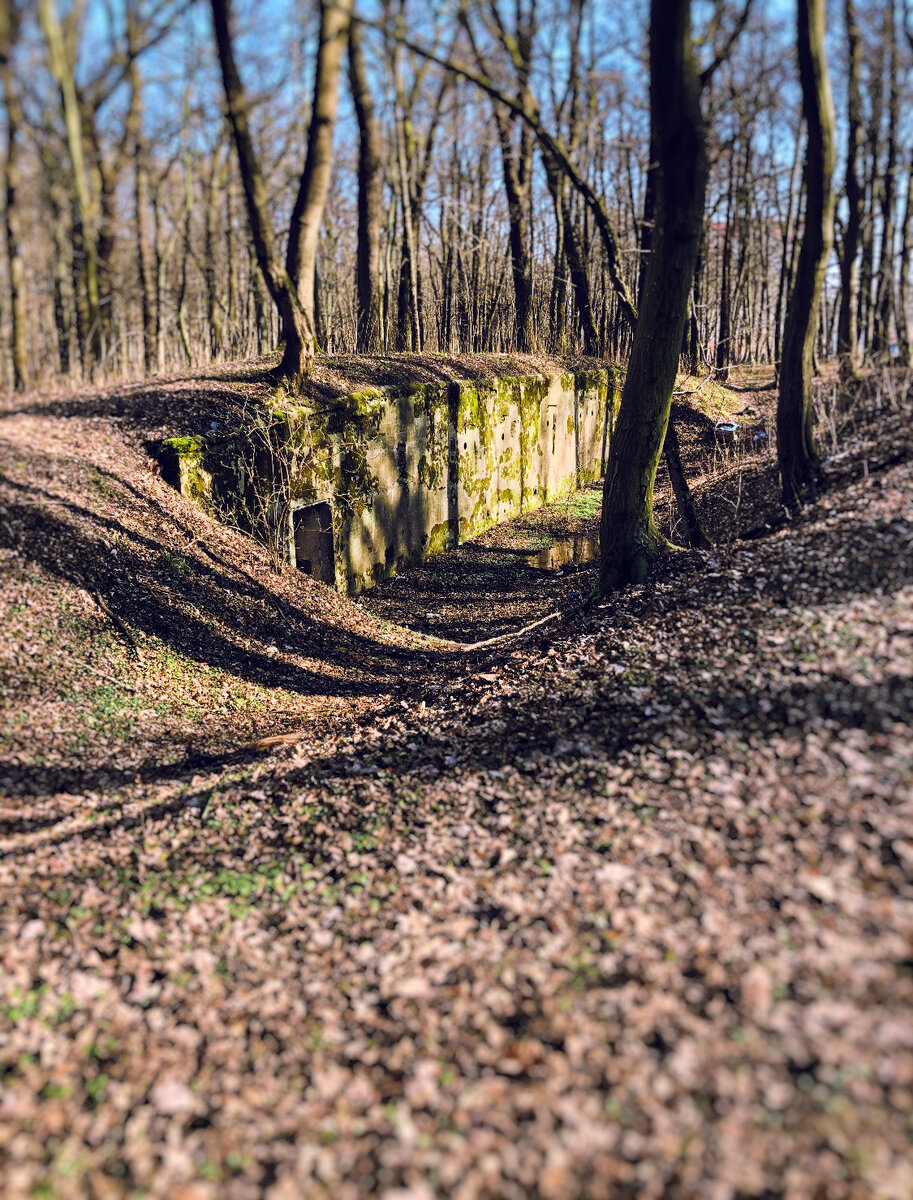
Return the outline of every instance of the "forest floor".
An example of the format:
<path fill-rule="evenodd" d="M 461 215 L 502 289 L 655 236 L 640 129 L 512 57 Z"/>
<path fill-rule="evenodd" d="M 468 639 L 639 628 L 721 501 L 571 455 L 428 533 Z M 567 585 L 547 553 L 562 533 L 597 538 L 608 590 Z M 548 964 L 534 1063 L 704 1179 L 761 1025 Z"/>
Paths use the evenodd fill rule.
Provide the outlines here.
<path fill-rule="evenodd" d="M 817 429 L 827 488 L 792 522 L 779 507 L 773 456 L 718 448 L 697 395 L 679 398 L 684 455 L 715 549 L 674 555 L 648 582 L 589 607 L 598 493 L 513 521 L 353 602 L 288 569 L 274 571 L 263 551 L 189 506 L 154 474 L 147 443 L 188 416 L 217 412 L 224 380 L 0 398 L 0 1072 L 0 1189 L 6 1197 L 353 1198 L 775 1197 L 909 1200 L 913 1181 L 913 383 L 883 372 L 847 392 L 822 384 Z M 752 378 L 714 400 L 754 427 L 769 418 L 775 394 Z M 469 653 L 457 647 L 554 615 L 527 635 Z M 661 478 L 658 508 L 668 530 L 676 514 Z M 289 736 L 264 753 L 251 744 L 273 733 Z"/>

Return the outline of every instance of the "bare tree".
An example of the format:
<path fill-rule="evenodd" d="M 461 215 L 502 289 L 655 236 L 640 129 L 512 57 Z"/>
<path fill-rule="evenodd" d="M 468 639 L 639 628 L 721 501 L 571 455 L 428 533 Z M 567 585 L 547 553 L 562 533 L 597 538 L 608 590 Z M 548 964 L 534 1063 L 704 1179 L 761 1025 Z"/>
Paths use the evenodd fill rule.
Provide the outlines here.
<path fill-rule="evenodd" d="M 380 250 L 380 233 L 383 217 L 382 151 L 379 128 L 365 66 L 361 30 L 357 21 L 353 20 L 349 30 L 348 59 L 349 82 L 359 130 L 357 263 L 356 268 L 357 310 L 357 331 L 356 350 L 363 352 L 372 352 L 379 348 L 381 328 L 379 284 Z"/>
<path fill-rule="evenodd" d="M 858 328 L 857 319 L 858 257 L 860 228 L 863 212 L 863 195 L 858 175 L 860 154 L 862 146 L 862 106 L 860 80 L 861 66 L 860 36 L 854 0 L 845 0 L 844 9 L 848 57 L 847 106 L 847 140 L 845 178 L 845 193 L 847 208 L 847 217 L 840 246 L 841 290 L 837 338 L 837 351 L 852 372 L 858 364 Z"/>
<path fill-rule="evenodd" d="M 20 183 L 19 144 L 24 123 L 16 76 L 11 59 L 19 31 L 21 15 L 14 3 L 3 3 L 0 7 L 0 76 L 6 108 L 6 134 L 5 237 L 9 272 L 11 329 L 11 355 L 14 387 L 24 389 L 30 385 L 26 341 L 26 302 L 23 259 L 21 249 L 21 215 L 17 194 Z"/>
<path fill-rule="evenodd" d="M 322 0 L 320 7 L 320 32 L 315 75 L 314 96 L 305 162 L 289 224 L 287 253 L 282 263 L 271 216 L 266 183 L 254 146 L 249 117 L 249 101 L 237 67 L 230 25 L 230 0 L 211 0 L 215 35 L 226 100 L 226 111 L 238 158 L 251 236 L 258 266 L 279 314 L 285 344 L 280 373 L 292 381 L 308 376 L 316 349 L 314 276 L 319 232 L 328 191 L 332 164 L 332 142 L 338 102 L 338 82 L 353 0 Z"/>
<path fill-rule="evenodd" d="M 834 199 L 831 182 L 835 164 L 834 135 L 834 114 L 824 46 L 825 0 L 798 0 L 798 60 L 808 141 L 803 175 L 806 200 L 804 231 L 786 317 L 777 416 L 778 456 L 785 504 L 792 507 L 815 493 L 818 462 L 812 438 L 812 388 L 813 356 L 824 273 L 832 244 Z"/>

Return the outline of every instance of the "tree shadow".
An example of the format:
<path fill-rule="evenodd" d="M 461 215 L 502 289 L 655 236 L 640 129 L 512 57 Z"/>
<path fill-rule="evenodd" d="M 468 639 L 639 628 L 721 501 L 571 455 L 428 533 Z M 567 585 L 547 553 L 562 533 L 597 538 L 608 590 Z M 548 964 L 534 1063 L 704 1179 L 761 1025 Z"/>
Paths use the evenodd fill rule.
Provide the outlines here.
<path fill-rule="evenodd" d="M 0 762 L 0 779 L 5 795 L 12 798 L 32 799 L 56 795 L 78 795 L 89 791 L 100 794 L 115 792 L 138 783 L 145 784 L 191 777 L 200 772 L 239 766 L 262 757 L 261 753 L 249 746 L 220 753 L 199 752 L 189 749 L 180 757 L 167 761 L 149 761 L 127 768 L 106 764 L 90 769 L 74 766 L 9 763 Z M 19 817 L 0 820 L 0 835 L 40 830 L 57 824 L 61 818 L 60 813 L 34 814 L 23 812 Z"/>
<path fill-rule="evenodd" d="M 913 678 L 892 672 L 879 681 L 863 685 L 835 676 L 823 686 L 795 679 L 760 688 L 745 679 L 710 694 L 670 691 L 662 699 L 669 712 L 661 714 L 631 702 L 620 689 L 582 707 L 578 704 L 531 706 L 518 713 L 499 713 L 498 733 L 469 729 L 449 731 L 442 725 L 440 740 L 418 766 L 410 737 L 394 736 L 371 746 L 370 755 L 390 779 L 419 781 L 424 777 L 435 782 L 457 779 L 464 771 L 494 771 L 510 765 L 529 775 L 531 753 L 566 739 L 568 750 L 551 756 L 550 762 L 564 761 L 573 766 L 579 762 L 579 739 L 586 736 L 592 747 L 587 756 L 587 771 L 596 757 L 612 762 L 623 752 L 670 743 L 677 749 L 700 754 L 724 731 L 738 741 L 786 735 L 801 737 L 828 727 L 836 738 L 848 730 L 884 733 L 913 713 Z M 275 766 L 276 796 L 320 780 L 371 777 L 357 756 L 333 753 L 301 765 Z"/>
<path fill-rule="evenodd" d="M 779 607 L 788 608 L 845 601 L 913 584 L 913 523 L 899 514 L 896 519 L 872 518 L 846 513 L 830 518 L 827 530 L 823 531 L 817 523 L 815 511 L 811 509 L 806 520 L 793 525 L 789 539 L 761 538 L 753 542 L 763 558 L 764 574 L 771 579 L 763 594 Z M 797 592 L 793 581 L 801 573 L 803 587 Z"/>
<path fill-rule="evenodd" d="M 157 540 L 70 501 L 59 500 L 40 487 L 0 478 L 9 490 L 0 525 L 0 544 L 58 577 L 98 594 L 118 617 L 138 631 L 157 638 L 189 658 L 265 686 L 283 688 L 301 694 L 368 696 L 398 684 L 409 664 L 434 659 L 436 653 L 391 646 L 366 635 L 326 625 L 283 599 L 281 616 L 275 611 L 275 595 L 249 577 L 237 578 L 195 558 L 175 554 L 174 541 Z M 327 674 L 273 658 L 244 642 L 274 643 L 277 639 L 327 666 Z M 52 500 L 63 509 L 59 512 L 48 511 Z M 116 545 L 101 540 L 107 532 Z"/>

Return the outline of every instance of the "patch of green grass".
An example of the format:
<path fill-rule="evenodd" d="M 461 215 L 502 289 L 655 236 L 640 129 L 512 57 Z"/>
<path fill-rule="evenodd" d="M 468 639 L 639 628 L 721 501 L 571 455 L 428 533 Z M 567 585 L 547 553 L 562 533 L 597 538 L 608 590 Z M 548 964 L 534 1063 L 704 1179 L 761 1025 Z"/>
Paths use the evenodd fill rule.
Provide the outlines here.
<path fill-rule="evenodd" d="M 107 1097 L 107 1089 L 109 1081 L 109 1077 L 104 1073 L 100 1073 L 93 1078 L 86 1081 L 85 1088 L 89 1100 L 92 1107 L 97 1107 L 103 1104 Z"/>
<path fill-rule="evenodd" d="M 159 567 L 168 573 L 178 578 L 184 578 L 190 573 L 191 567 L 187 560 L 180 555 L 162 548 L 156 556 L 156 562 Z"/>
<path fill-rule="evenodd" d="M 40 1015 L 43 999 L 48 990 L 47 985 L 41 985 L 36 988 L 25 991 L 18 987 L 13 988 L 10 997 L 11 1002 L 0 1007 L 0 1012 L 13 1024 L 34 1019 Z"/>
<path fill-rule="evenodd" d="M 98 496 L 108 499 L 112 499 L 117 497 L 118 493 L 117 489 L 98 472 L 97 470 L 93 469 L 88 480 L 90 490 Z"/>
<path fill-rule="evenodd" d="M 587 519 L 593 517 L 602 509 L 602 494 L 600 489 L 587 489 L 587 490 L 573 494 L 566 503 L 565 507 L 574 515 L 582 519 Z"/>
<path fill-rule="evenodd" d="M 229 911 L 236 916 L 243 916 L 253 908 L 258 901 L 284 901 L 307 885 L 307 881 L 301 883 L 289 873 L 297 869 L 301 875 L 311 866 L 292 856 L 279 862 L 265 863 L 253 868 L 239 869 L 224 867 L 209 872 L 196 870 L 188 873 L 182 872 L 162 871 L 144 883 L 138 890 L 140 903 L 148 910 L 170 903 L 180 911 L 184 911 L 196 902 L 209 899 L 226 899 L 230 900 Z"/>

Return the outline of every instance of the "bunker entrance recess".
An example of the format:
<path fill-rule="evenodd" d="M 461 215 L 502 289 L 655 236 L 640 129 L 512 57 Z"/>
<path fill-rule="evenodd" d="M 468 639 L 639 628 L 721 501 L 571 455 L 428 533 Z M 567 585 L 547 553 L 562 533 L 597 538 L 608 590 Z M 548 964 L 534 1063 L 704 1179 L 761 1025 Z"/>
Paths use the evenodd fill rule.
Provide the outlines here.
<path fill-rule="evenodd" d="M 335 586 L 336 576 L 332 513 L 328 502 L 320 502 L 315 504 L 297 506 L 292 511 L 292 534 L 296 566 L 300 570 L 325 583 Z"/>

